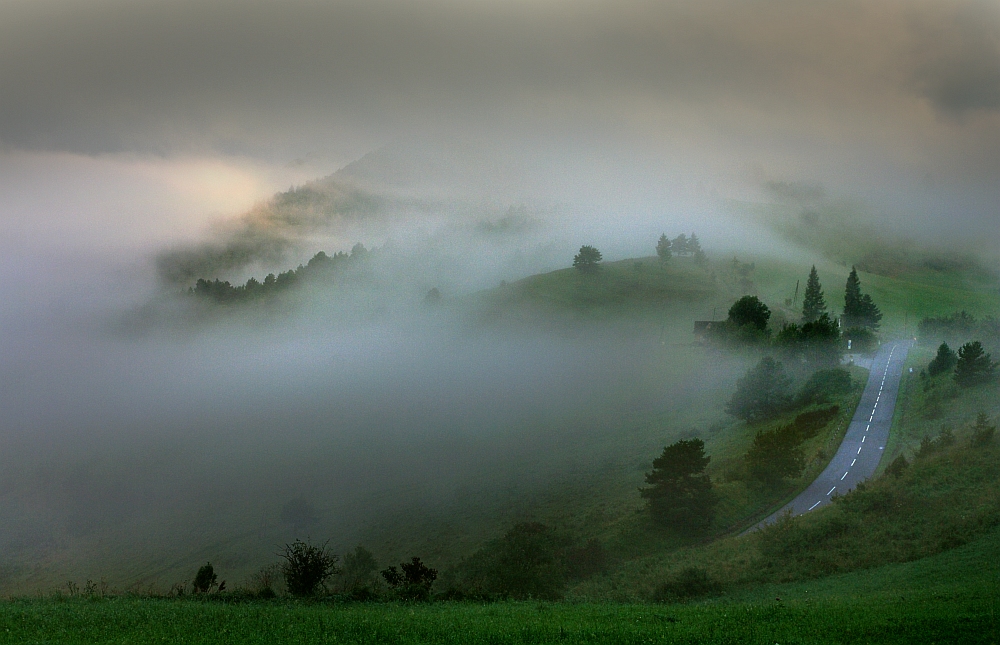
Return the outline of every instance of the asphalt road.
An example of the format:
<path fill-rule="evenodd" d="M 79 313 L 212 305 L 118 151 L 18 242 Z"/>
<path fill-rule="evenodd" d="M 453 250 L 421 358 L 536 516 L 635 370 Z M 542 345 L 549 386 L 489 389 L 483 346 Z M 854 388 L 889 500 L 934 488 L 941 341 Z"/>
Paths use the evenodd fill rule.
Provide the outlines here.
<path fill-rule="evenodd" d="M 846 493 L 875 473 L 881 459 L 889 434 L 905 358 L 912 341 L 884 343 L 873 358 L 868 381 L 857 408 L 841 445 L 827 467 L 808 488 L 772 515 L 753 527 L 751 531 L 772 523 L 789 511 L 794 515 L 800 515 L 829 504 L 834 495 Z"/>

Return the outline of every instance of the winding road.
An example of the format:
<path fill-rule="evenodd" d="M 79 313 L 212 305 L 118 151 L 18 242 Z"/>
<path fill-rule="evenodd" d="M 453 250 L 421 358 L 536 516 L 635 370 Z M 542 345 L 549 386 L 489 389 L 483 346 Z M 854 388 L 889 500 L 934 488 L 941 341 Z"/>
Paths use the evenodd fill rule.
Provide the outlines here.
<path fill-rule="evenodd" d="M 905 359 L 912 341 L 884 343 L 873 358 L 868 381 L 846 434 L 838 450 L 826 468 L 808 488 L 783 507 L 747 531 L 753 531 L 774 522 L 786 513 L 800 515 L 829 504 L 834 494 L 844 494 L 875 473 L 888 439 Z"/>

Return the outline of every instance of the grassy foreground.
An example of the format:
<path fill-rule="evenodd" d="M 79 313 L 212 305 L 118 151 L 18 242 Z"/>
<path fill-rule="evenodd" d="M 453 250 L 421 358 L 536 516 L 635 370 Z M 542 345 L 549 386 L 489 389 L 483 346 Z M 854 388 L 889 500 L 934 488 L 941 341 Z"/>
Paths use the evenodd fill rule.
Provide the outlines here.
<path fill-rule="evenodd" d="M 0 643 L 477 643 L 809 643 L 1000 643 L 998 588 L 1000 580 L 1000 532 L 994 531 L 980 540 L 930 558 L 796 584 L 768 585 L 716 601 L 685 605 L 508 603 L 360 604 L 330 605 L 279 601 L 231 602 L 125 597 L 101 599 L 73 598 L 20 599 L 0 604 Z"/>

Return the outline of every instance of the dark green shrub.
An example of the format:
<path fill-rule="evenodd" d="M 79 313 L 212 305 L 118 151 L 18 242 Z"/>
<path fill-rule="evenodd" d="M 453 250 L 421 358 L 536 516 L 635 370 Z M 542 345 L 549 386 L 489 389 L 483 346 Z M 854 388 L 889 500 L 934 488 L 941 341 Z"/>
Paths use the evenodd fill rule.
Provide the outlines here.
<path fill-rule="evenodd" d="M 792 425 L 795 431 L 801 440 L 807 439 L 816 435 L 820 430 L 826 426 L 838 415 L 840 410 L 839 406 L 834 405 L 830 407 L 813 411 L 802 413 L 797 415 Z"/>
<path fill-rule="evenodd" d="M 654 592 L 653 597 L 654 602 L 675 602 L 716 595 L 720 594 L 723 586 L 717 581 L 713 580 L 705 569 L 697 567 L 688 567 L 683 569 L 671 579 L 658 586 Z"/>
<path fill-rule="evenodd" d="M 996 429 L 996 425 L 990 423 L 988 415 L 984 412 L 979 412 L 975 423 L 972 429 L 971 442 L 973 446 L 978 447 L 989 445 L 993 440 Z"/>
<path fill-rule="evenodd" d="M 947 343 L 942 343 L 939 347 L 936 356 L 929 364 L 927 368 L 927 373 L 931 376 L 935 376 L 942 373 L 950 372 L 955 366 L 958 360 L 956 353 L 950 349 Z"/>
<path fill-rule="evenodd" d="M 285 560 L 282 570 L 288 592 L 295 596 L 308 596 L 315 595 L 329 577 L 338 572 L 336 565 L 339 557 L 326 551 L 326 543 L 317 546 L 296 539 L 291 545 L 287 544 L 282 552 L 277 554 Z"/>
<path fill-rule="evenodd" d="M 646 477 L 648 487 L 640 489 L 641 496 L 647 500 L 649 510 L 656 523 L 689 533 L 702 531 L 710 527 L 717 498 L 713 493 L 711 479 L 704 472 L 710 460 L 704 453 L 704 442 L 700 439 L 680 440 L 664 448 L 663 453 L 653 461 L 653 470 Z"/>
<path fill-rule="evenodd" d="M 755 480 L 771 486 L 778 486 L 786 479 L 800 476 L 804 467 L 804 455 L 800 445 L 801 439 L 793 424 L 775 429 L 757 432 L 746 457 L 747 469 L 750 476 Z"/>
<path fill-rule="evenodd" d="M 904 455 L 900 454 L 890 464 L 886 469 L 885 473 L 890 476 L 899 477 L 903 475 L 909 466 L 909 464 Z"/>
<path fill-rule="evenodd" d="M 432 585 L 437 578 L 437 570 L 428 567 L 422 563 L 419 557 L 413 557 L 410 562 L 400 564 L 399 571 L 394 565 L 381 572 L 383 578 L 389 586 L 393 588 L 400 598 L 408 600 L 424 600 L 429 599 Z"/>
<path fill-rule="evenodd" d="M 192 585 L 195 593 L 207 593 L 217 585 L 217 576 L 211 563 L 209 562 L 199 568 L 193 581 Z"/>
<path fill-rule="evenodd" d="M 827 402 L 833 397 L 849 393 L 853 387 L 851 376 L 847 370 L 840 368 L 818 370 L 812 374 L 799 391 L 797 398 L 799 404 L 804 405 Z"/>
<path fill-rule="evenodd" d="M 725 406 L 726 413 L 740 419 L 752 422 L 772 417 L 787 407 L 791 400 L 788 391 L 792 381 L 785 372 L 781 363 L 769 356 L 765 356 L 737 382 L 736 390 Z"/>
<path fill-rule="evenodd" d="M 500 538 L 489 542 L 457 567 L 456 573 L 458 590 L 471 596 L 554 600 L 560 598 L 565 584 L 566 570 L 565 558 L 568 541 L 545 525 L 535 522 L 516 524 Z"/>
<path fill-rule="evenodd" d="M 584 546 L 571 549 L 566 553 L 566 564 L 567 576 L 572 579 L 581 580 L 603 572 L 607 568 L 608 556 L 601 542 L 596 539 L 591 539 Z"/>

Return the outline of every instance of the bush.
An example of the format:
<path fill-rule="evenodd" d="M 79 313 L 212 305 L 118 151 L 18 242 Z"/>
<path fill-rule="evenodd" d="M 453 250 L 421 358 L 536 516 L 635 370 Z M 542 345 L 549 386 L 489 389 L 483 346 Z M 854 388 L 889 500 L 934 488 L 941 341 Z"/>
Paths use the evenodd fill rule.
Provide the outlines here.
<path fill-rule="evenodd" d="M 725 410 L 727 414 L 751 422 L 773 417 L 787 407 L 790 400 L 788 392 L 792 380 L 786 374 L 781 363 L 768 356 L 763 358 L 738 381 L 736 390 L 726 405 Z"/>
<path fill-rule="evenodd" d="M 878 339 L 874 332 L 869 329 L 861 327 L 853 327 L 844 332 L 843 337 L 845 341 L 851 340 L 851 352 L 858 352 L 865 353 L 872 352 L 878 347 Z"/>
<path fill-rule="evenodd" d="M 648 500 L 648 507 L 654 520 L 663 525 L 687 532 L 697 532 L 707 529 L 711 523 L 717 499 L 713 492 L 710 478 L 704 472 L 710 460 L 704 453 L 704 442 L 700 439 L 680 440 L 664 448 L 663 453 L 653 461 L 653 470 L 646 477 L 647 488 L 640 488 L 641 496 Z"/>
<path fill-rule="evenodd" d="M 929 364 L 927 368 L 927 373 L 932 376 L 951 371 L 955 366 L 958 360 L 956 353 L 944 342 L 939 347 L 936 356 Z"/>
<path fill-rule="evenodd" d="M 798 414 L 791 425 L 800 440 L 804 440 L 815 436 L 820 430 L 826 426 L 838 415 L 840 410 L 839 406 L 835 405 L 830 407 Z"/>
<path fill-rule="evenodd" d="M 804 455 L 800 446 L 801 440 L 794 424 L 771 430 L 758 432 L 746 456 L 747 468 L 748 472 L 753 479 L 772 486 L 778 486 L 784 479 L 799 477 L 804 467 Z"/>
<path fill-rule="evenodd" d="M 556 600 L 562 596 L 567 567 L 564 563 L 568 541 L 543 524 L 534 522 L 516 524 L 501 537 L 488 543 L 457 567 L 458 591 L 474 597 L 501 597 L 521 600 L 530 599 Z M 603 558 L 603 550 L 598 543 L 589 553 L 577 553 L 577 565 L 581 565 L 581 572 Z"/>
<path fill-rule="evenodd" d="M 217 585 L 217 576 L 214 571 L 213 566 L 209 562 L 198 569 L 192 584 L 195 593 L 207 593 Z"/>
<path fill-rule="evenodd" d="M 697 567 L 687 567 L 679 572 L 676 576 L 658 586 L 654 592 L 653 598 L 654 602 L 674 602 L 721 594 L 722 586 L 718 581 L 712 580 L 705 569 Z"/>
<path fill-rule="evenodd" d="M 988 415 L 984 412 L 979 412 L 975 423 L 972 429 L 971 442 L 973 446 L 978 447 L 985 446 L 992 443 L 996 429 L 996 425 L 990 423 Z"/>
<path fill-rule="evenodd" d="M 807 405 L 813 403 L 826 403 L 833 397 L 849 393 L 853 387 L 852 379 L 848 371 L 842 368 L 820 369 L 811 375 L 799 391 L 797 398 L 800 405 Z"/>
<path fill-rule="evenodd" d="M 373 554 L 359 544 L 353 552 L 346 553 L 343 558 L 343 565 L 338 576 L 338 590 L 345 593 L 356 593 L 369 588 L 374 580 L 374 575 L 378 570 L 378 564 Z"/>
<path fill-rule="evenodd" d="M 771 313 L 768 307 L 755 296 L 748 295 L 741 298 L 733 304 L 728 313 L 728 321 L 738 327 L 751 326 L 760 331 L 764 331 L 770 318 Z"/>
<path fill-rule="evenodd" d="M 383 578 L 389 586 L 396 590 L 397 595 L 402 599 L 411 600 L 425 600 L 429 598 L 432 585 L 437 577 L 437 570 L 428 567 L 422 563 L 419 557 L 412 557 L 410 562 L 400 564 L 401 573 L 394 565 L 381 572 Z"/>
<path fill-rule="evenodd" d="M 909 466 L 909 462 L 906 460 L 905 456 L 901 454 L 902 455 L 897 456 L 886 469 L 885 473 L 890 476 L 899 477 L 903 475 Z"/>
<path fill-rule="evenodd" d="M 295 596 L 314 596 L 328 578 L 338 572 L 336 565 L 339 557 L 326 551 L 326 543 L 320 546 L 316 546 L 296 539 L 292 544 L 286 544 L 284 552 L 277 554 L 285 560 L 282 570 L 288 592 Z"/>
<path fill-rule="evenodd" d="M 573 579 L 582 580 L 607 570 L 608 556 L 601 542 L 595 538 L 588 541 L 584 546 L 571 549 L 567 552 L 566 561 L 567 576 Z"/>

